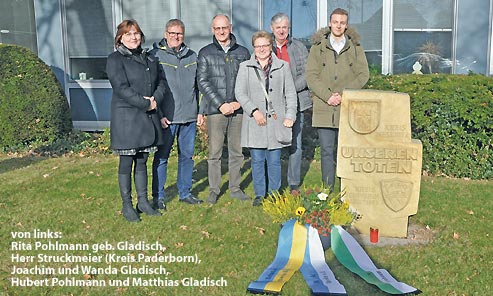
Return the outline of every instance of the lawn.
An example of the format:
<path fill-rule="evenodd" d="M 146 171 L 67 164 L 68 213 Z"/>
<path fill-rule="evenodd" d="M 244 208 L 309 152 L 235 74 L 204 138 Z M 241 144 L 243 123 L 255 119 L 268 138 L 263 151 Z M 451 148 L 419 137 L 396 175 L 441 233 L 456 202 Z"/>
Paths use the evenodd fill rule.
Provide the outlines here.
<path fill-rule="evenodd" d="M 120 212 L 121 205 L 117 181 L 117 156 L 77 156 L 45 158 L 33 156 L 14 157 L 0 156 L 0 220 L 2 224 L 1 257 L 1 295 L 248 295 L 246 288 L 251 280 L 255 280 L 275 256 L 279 229 L 259 207 L 229 198 L 226 179 L 222 189 L 226 192 L 215 206 L 205 205 L 193 206 L 177 202 L 176 195 L 176 159 L 170 161 L 168 193 L 172 199 L 168 204 L 168 211 L 161 217 L 142 216 L 141 223 L 126 223 Z M 426 295 L 493 295 L 492 278 L 493 252 L 491 231 L 493 203 L 493 181 L 474 181 L 451 179 L 443 177 L 423 177 L 418 214 L 410 218 L 412 224 L 429 228 L 436 234 L 429 243 L 400 246 L 364 246 L 365 250 L 379 267 L 387 269 L 398 280 L 419 288 Z M 346 288 L 349 295 L 385 295 L 345 269 L 328 250 L 326 260 L 338 279 Z M 206 159 L 197 159 L 193 193 L 204 200 L 208 195 L 207 164 Z M 310 291 L 299 272 L 283 287 L 283 295 L 309 295 Z M 320 177 L 319 162 L 307 161 L 304 166 L 304 183 L 318 185 Z M 248 158 L 245 161 L 243 184 L 248 194 L 253 195 Z M 70 282 L 87 280 L 106 286 L 73 287 Z M 31 279 L 30 287 L 14 286 L 13 278 Z M 50 250 L 57 244 L 61 247 L 86 247 L 90 250 Z M 225 286 L 199 286 L 203 280 Z M 160 250 L 139 250 L 143 246 L 154 247 L 159 244 Z M 75 258 L 97 261 L 83 263 L 71 262 Z M 147 258 L 149 262 L 131 262 L 137 257 Z M 175 285 L 184 278 L 190 286 Z M 138 275 L 152 272 L 166 273 L 159 275 Z M 153 262 L 157 257 L 167 261 L 162 263 Z M 104 262 L 107 258 L 118 261 L 108 264 Z M 156 287 L 157 278 L 161 279 L 161 287 Z M 34 271 L 39 274 L 21 274 Z"/>

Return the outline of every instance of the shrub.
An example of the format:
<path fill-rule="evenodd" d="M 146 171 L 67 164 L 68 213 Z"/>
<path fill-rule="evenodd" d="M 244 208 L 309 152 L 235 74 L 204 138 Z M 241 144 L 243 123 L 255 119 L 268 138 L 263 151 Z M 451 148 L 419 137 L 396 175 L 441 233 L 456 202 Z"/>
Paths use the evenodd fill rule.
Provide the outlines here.
<path fill-rule="evenodd" d="M 41 145 L 34 147 L 29 151 L 32 153 L 45 156 L 64 155 L 76 154 L 83 155 L 106 154 L 110 154 L 113 152 L 110 148 L 110 132 L 108 127 L 102 132 L 85 132 L 77 130 L 74 130 L 63 137 L 57 139 L 48 145 Z"/>
<path fill-rule="evenodd" d="M 11 45 L 0 45 L 0 150 L 14 150 L 23 148 L 33 143 L 51 144 L 57 139 L 67 134 L 72 128 L 72 121 L 67 100 L 60 86 L 51 69 L 27 48 Z"/>
<path fill-rule="evenodd" d="M 477 179 L 488 179 L 493 177 L 493 78 L 480 75 L 449 75 L 445 74 L 417 75 L 406 74 L 386 76 L 382 75 L 372 75 L 367 85 L 368 89 L 391 90 L 409 94 L 411 99 L 411 119 L 412 137 L 421 140 L 423 147 L 423 170 L 433 174 L 443 174 L 454 177 Z"/>

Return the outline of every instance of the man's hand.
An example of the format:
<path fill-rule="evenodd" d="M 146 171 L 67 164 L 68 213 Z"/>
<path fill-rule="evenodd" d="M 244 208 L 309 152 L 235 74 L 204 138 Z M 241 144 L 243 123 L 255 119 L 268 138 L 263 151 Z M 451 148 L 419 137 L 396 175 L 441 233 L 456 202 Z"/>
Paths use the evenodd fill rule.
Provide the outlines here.
<path fill-rule="evenodd" d="M 198 126 L 202 126 L 204 124 L 205 120 L 205 116 L 202 114 L 198 114 L 197 116 L 197 120 L 196 125 Z"/>
<path fill-rule="evenodd" d="M 235 109 L 233 107 L 230 103 L 224 103 L 219 107 L 219 111 L 224 115 L 229 115 L 233 114 Z"/>
<path fill-rule="evenodd" d="M 169 121 L 166 117 L 162 117 L 160 121 L 162 126 L 164 129 L 168 128 L 171 123 L 171 121 Z"/>
<path fill-rule="evenodd" d="M 240 107 L 241 109 L 241 106 L 239 102 L 230 102 L 232 103 L 228 103 L 231 105 L 235 111 L 239 109 Z"/>
<path fill-rule="evenodd" d="M 332 106 L 336 106 L 340 104 L 342 100 L 342 96 L 338 93 L 333 93 L 329 99 L 328 98 L 327 104 Z"/>

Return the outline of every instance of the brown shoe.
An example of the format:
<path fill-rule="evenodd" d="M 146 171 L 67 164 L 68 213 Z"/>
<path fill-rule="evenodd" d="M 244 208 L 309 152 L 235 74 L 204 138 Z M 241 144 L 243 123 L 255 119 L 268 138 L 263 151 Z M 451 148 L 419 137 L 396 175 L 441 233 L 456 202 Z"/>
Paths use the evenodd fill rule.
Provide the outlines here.
<path fill-rule="evenodd" d="M 300 194 L 299 187 L 295 185 L 290 185 L 290 193 L 295 196 L 298 196 Z"/>

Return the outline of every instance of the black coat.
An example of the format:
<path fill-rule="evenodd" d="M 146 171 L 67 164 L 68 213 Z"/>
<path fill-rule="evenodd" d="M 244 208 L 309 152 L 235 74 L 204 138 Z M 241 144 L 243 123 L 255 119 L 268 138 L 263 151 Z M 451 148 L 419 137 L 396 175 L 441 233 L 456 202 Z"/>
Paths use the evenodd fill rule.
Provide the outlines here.
<path fill-rule="evenodd" d="M 219 107 L 226 102 L 236 102 L 234 90 L 235 88 L 235 82 L 240 63 L 251 58 L 248 49 L 236 43 L 235 35 L 231 34 L 230 48 L 226 54 L 217 40 L 213 35 L 213 42 L 200 50 L 198 56 L 197 80 L 199 90 L 203 95 L 201 103 L 201 112 L 207 115 L 214 114 L 220 114 Z M 241 107 L 236 113 L 242 113 Z"/>
<path fill-rule="evenodd" d="M 151 101 L 144 99 L 144 96 L 154 96 L 158 106 L 163 103 L 166 86 L 166 81 L 163 73 L 160 69 L 158 62 L 154 57 L 150 56 L 145 52 L 140 55 L 133 55 L 129 50 L 121 45 L 118 50 L 109 55 L 106 68 L 109 80 L 113 89 L 111 105 L 111 121 L 110 125 L 111 143 L 111 149 L 135 149 L 164 144 L 162 128 L 160 122 L 160 117 L 156 111 L 147 111 Z"/>

